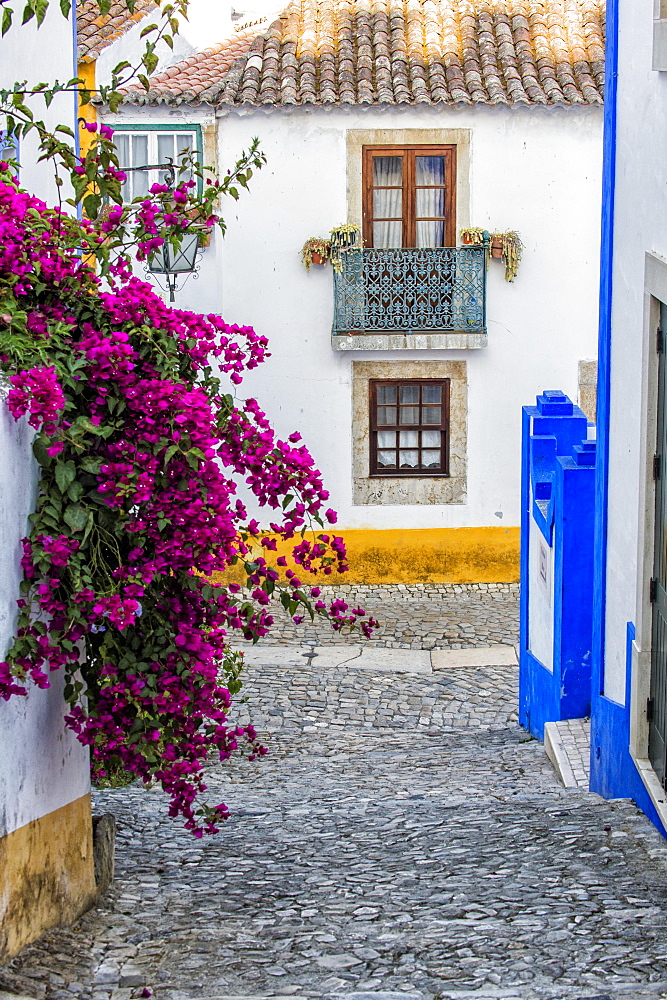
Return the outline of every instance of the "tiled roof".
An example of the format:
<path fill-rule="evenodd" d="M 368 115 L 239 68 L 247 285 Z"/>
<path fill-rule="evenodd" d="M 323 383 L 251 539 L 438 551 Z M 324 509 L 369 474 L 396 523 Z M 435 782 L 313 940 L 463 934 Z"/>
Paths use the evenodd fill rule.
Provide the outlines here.
<path fill-rule="evenodd" d="M 109 13 L 105 15 L 100 14 L 99 4 L 94 0 L 77 0 L 76 8 L 78 47 L 78 58 L 80 62 L 91 62 L 97 59 L 101 51 L 126 32 L 138 21 L 152 11 L 157 10 L 157 3 L 152 0 L 136 0 L 133 14 L 129 13 L 126 2 L 112 2 Z"/>
<path fill-rule="evenodd" d="M 293 0 L 276 20 L 244 29 L 218 45 L 180 63 L 153 78 L 149 92 L 132 89 L 126 101 L 136 104 L 239 106 L 461 104 L 585 105 L 602 103 L 604 76 L 604 0 Z"/>

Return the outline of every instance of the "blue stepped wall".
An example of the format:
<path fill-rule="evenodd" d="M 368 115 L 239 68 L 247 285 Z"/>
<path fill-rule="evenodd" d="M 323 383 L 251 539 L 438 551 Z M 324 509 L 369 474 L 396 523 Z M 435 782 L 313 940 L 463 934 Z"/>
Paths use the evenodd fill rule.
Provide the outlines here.
<path fill-rule="evenodd" d="M 543 740 L 545 722 L 589 716 L 591 708 L 591 673 L 593 566 L 593 534 L 596 442 L 586 440 L 588 424 L 585 414 L 561 391 L 548 391 L 537 397 L 537 406 L 523 407 L 522 452 L 521 594 L 519 722 L 535 736 Z M 538 657 L 537 642 L 531 650 L 531 614 L 538 618 L 538 601 L 540 620 L 533 633 L 542 629 L 542 655 L 547 644 L 553 668 Z M 534 555 L 531 567 L 531 540 Z"/>

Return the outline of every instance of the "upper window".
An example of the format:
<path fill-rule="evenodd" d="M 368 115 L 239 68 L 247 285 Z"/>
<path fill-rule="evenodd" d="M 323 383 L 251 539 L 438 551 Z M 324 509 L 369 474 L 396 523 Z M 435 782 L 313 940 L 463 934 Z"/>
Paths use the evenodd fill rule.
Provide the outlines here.
<path fill-rule="evenodd" d="M 370 380 L 370 476 L 408 476 L 449 475 L 449 379 L 436 380 L 384 381 Z"/>
<path fill-rule="evenodd" d="M 5 160 L 10 159 L 18 162 L 19 158 L 19 141 L 17 137 L 11 133 L 4 130 L 0 130 L 0 159 Z"/>
<path fill-rule="evenodd" d="M 169 176 L 167 171 L 156 169 L 154 165 L 173 163 L 177 170 L 176 183 L 190 179 L 191 175 L 190 170 L 178 175 L 178 169 L 183 152 L 197 153 L 200 146 L 198 130 L 147 130 L 133 129 L 128 131 L 114 130 L 114 139 L 121 169 L 128 170 L 126 182 L 122 185 L 122 192 L 125 202 L 147 195 L 150 187 L 155 183 L 167 183 Z M 135 169 L 148 166 L 152 169 Z"/>
<path fill-rule="evenodd" d="M 456 233 L 455 193 L 456 187 L 456 149 L 455 145 L 429 146 L 363 146 L 363 235 L 365 246 L 379 248 L 429 248 L 455 245 Z"/>

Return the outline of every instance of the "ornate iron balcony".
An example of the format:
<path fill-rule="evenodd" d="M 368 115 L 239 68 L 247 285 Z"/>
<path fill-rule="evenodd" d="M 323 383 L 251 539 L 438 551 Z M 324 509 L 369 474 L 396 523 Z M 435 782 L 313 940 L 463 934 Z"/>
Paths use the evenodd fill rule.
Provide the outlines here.
<path fill-rule="evenodd" d="M 341 256 L 341 270 L 334 273 L 334 335 L 441 333 L 456 331 L 462 333 L 486 333 L 486 256 L 484 246 L 467 246 L 458 248 L 390 249 L 366 249 L 345 251 Z"/>

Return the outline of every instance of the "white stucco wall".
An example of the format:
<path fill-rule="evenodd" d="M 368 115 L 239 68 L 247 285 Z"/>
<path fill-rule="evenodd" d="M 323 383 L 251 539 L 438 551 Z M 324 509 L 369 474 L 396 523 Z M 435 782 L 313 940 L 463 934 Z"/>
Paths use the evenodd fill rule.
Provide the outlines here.
<path fill-rule="evenodd" d="M 625 697 L 626 622 L 638 622 L 638 578 L 651 572 L 642 559 L 643 542 L 652 549 L 653 537 L 642 537 L 645 520 L 639 485 L 645 478 L 645 469 L 641 467 L 641 443 L 652 429 L 647 427 L 646 395 L 641 390 L 656 359 L 653 344 L 644 349 L 644 285 L 645 253 L 650 252 L 667 258 L 667 194 L 664 165 L 667 154 L 667 73 L 652 72 L 653 8 L 648 0 L 638 6 L 633 0 L 620 0 L 618 133 L 611 359 L 611 403 L 605 659 L 605 694 L 622 703 Z"/>
<path fill-rule="evenodd" d="M 64 725 L 65 704 L 62 695 L 63 681 L 59 671 L 50 676 L 52 686 L 46 690 L 31 688 L 28 697 L 14 696 L 8 701 L 0 700 L 0 837 L 86 794 L 89 790 L 88 751 Z M 33 509 L 37 480 L 37 471 L 31 448 L 33 433 L 24 419 L 16 423 L 6 407 L 3 393 L 0 403 L 0 540 L 0 658 L 12 643 L 17 612 L 16 605 L 21 577 L 21 538 L 27 533 L 29 512 Z"/>
<path fill-rule="evenodd" d="M 390 111 L 301 109 L 229 115 L 219 121 L 219 169 L 226 169 L 257 135 L 269 161 L 236 203 L 229 199 L 222 208 L 229 227 L 226 237 L 204 252 L 200 279 L 186 284 L 176 303 L 188 308 L 221 310 L 227 321 L 252 325 L 270 338 L 272 359 L 246 379 L 241 391 L 262 401 L 281 435 L 300 428 L 321 469 L 344 528 L 455 527 L 519 524 L 520 407 L 546 388 L 561 388 L 576 399 L 578 360 L 596 356 L 602 118 L 601 109 L 410 108 Z M 330 228 L 348 219 L 346 183 L 346 134 L 349 129 L 467 129 L 471 130 L 470 223 L 494 230 L 518 229 L 527 247 L 516 283 L 505 283 L 502 263 L 491 262 L 488 289 L 488 348 L 471 351 L 355 352 L 354 360 L 466 360 L 468 367 L 468 502 L 462 505 L 360 506 L 352 505 L 351 356 L 332 351 L 330 339 L 333 305 L 331 269 L 314 268 L 307 274 L 300 261 L 300 249 L 307 236 L 327 234 Z M 124 109 L 122 121 L 188 123 L 211 120 L 202 109 Z"/>
<path fill-rule="evenodd" d="M 72 22 L 61 14 L 59 4 L 51 2 L 43 25 L 38 29 L 34 19 L 26 25 L 21 25 L 22 7 L 15 6 L 14 22 L 8 33 L 0 40 L 0 87 L 12 88 L 15 82 L 33 84 L 58 80 L 63 83 L 76 76 Z M 57 203 L 58 192 L 52 167 L 37 163 L 37 143 L 33 134 L 20 139 L 20 184 L 52 205 Z M 57 96 L 48 109 L 41 98 L 31 98 L 30 105 L 36 120 L 43 120 L 49 130 L 62 123 L 73 129 L 77 114 L 75 94 L 66 93 Z M 4 121 L 0 121 L 0 128 L 4 128 Z"/>
<path fill-rule="evenodd" d="M 7 702 L 0 699 L 0 837 L 86 794 L 89 790 L 88 752 L 64 726 L 65 704 L 62 697 L 62 678 L 54 673 L 50 690 L 32 689 L 27 697 L 13 697 Z M 21 538 L 26 535 L 37 484 L 37 467 L 31 452 L 32 432 L 24 418 L 17 424 L 7 410 L 4 389 L 0 396 L 0 657 L 4 656 L 13 639 L 20 580 Z M 27 78 L 33 82 L 70 79 L 74 74 L 74 49 L 71 23 L 61 15 L 58 4 L 52 2 L 44 25 L 38 30 L 33 23 L 19 27 L 21 10 L 16 10 L 17 23 L 0 42 L 0 81 L 6 86 Z M 21 185 L 53 204 L 57 196 L 51 165 L 36 163 L 34 141 L 21 139 Z M 74 96 L 64 95 L 45 113 L 38 100 L 34 105 L 36 116 L 43 117 L 50 128 L 61 122 L 74 128 L 75 116 Z"/>

